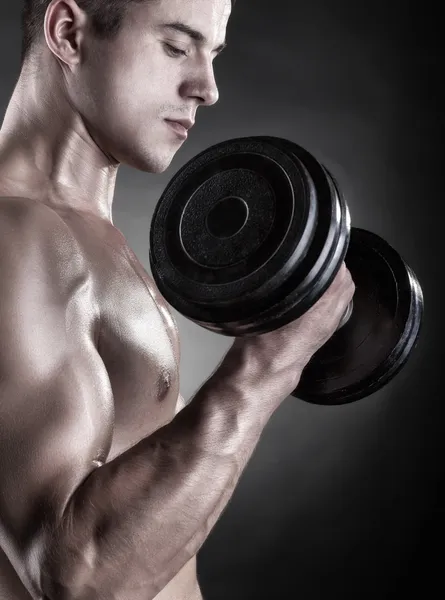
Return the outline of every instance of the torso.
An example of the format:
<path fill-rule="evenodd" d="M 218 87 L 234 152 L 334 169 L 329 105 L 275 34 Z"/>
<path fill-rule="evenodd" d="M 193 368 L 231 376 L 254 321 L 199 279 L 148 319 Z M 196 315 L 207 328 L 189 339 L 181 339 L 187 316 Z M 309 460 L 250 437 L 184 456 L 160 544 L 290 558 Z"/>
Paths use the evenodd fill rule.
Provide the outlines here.
<path fill-rule="evenodd" d="M 168 306 L 157 290 L 153 281 L 129 247 L 123 235 L 109 223 L 87 213 L 56 209 L 59 215 L 69 227 L 81 247 L 95 281 L 96 293 L 100 314 L 100 327 L 94 341 L 107 372 L 113 394 L 114 415 L 107 415 L 112 425 L 102 456 L 97 459 L 108 462 L 142 439 L 172 420 L 175 414 L 182 408 L 179 401 L 179 364 L 180 352 L 178 330 Z M 202 600 L 197 578 L 195 556 L 158 595 L 155 600 Z M 0 597 L 9 600 L 30 600 L 31 598 L 0 547 Z M 94 316 L 93 308 L 85 305 L 85 310 Z M 0 182 L 0 197 L 5 195 Z"/>

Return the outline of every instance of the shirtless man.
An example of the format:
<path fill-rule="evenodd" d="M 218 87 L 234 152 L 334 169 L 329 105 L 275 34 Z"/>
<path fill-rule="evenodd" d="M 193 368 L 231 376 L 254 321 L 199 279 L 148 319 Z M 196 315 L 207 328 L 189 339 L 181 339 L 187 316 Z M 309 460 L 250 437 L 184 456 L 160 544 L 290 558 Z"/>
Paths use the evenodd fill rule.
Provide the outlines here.
<path fill-rule="evenodd" d="M 180 395 L 178 375 L 180 356 L 178 332 L 167 305 L 111 218 L 117 168 L 121 162 L 146 172 L 164 172 L 185 138 L 185 129 L 193 125 L 198 107 L 214 104 L 218 98 L 212 62 L 225 43 L 231 0 L 132 0 L 113 35 L 96 36 L 91 8 L 98 7 L 103 21 L 111 11 L 116 19 L 123 1 L 28 0 L 42 12 L 31 23 L 34 40 L 24 62 L 0 132 L 0 599 L 16 600 L 201 600 L 195 557 L 228 502 L 268 420 L 295 387 L 309 358 L 331 337 L 353 295 L 355 287 L 344 264 L 328 292 L 304 317 L 277 331 L 254 338 L 236 338 L 219 365 L 186 406 Z"/>

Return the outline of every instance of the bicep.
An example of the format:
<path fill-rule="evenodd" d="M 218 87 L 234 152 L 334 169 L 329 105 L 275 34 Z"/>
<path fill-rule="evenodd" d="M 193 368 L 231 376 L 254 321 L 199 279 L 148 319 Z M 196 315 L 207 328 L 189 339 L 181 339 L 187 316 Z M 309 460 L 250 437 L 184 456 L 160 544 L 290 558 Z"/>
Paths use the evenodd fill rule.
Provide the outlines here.
<path fill-rule="evenodd" d="M 72 494 L 93 467 L 93 462 L 108 445 L 110 429 L 107 425 L 108 413 L 107 407 L 112 405 L 112 397 L 99 381 L 101 366 L 98 360 L 85 350 L 85 355 L 74 355 L 61 361 L 60 368 L 51 379 L 48 372 L 45 384 L 36 384 L 34 377 L 18 379 L 12 374 L 6 378 L 0 393 L 0 484 L 2 491 L 0 498 L 0 522 L 13 539 L 19 540 L 37 520 L 48 519 L 48 526 L 60 517 Z M 98 373 L 93 369 L 96 361 Z"/>
<path fill-rule="evenodd" d="M 54 376 L 53 382 L 46 386 L 34 386 L 28 382 L 9 380 L 0 393 L 0 545 L 30 593 L 39 591 L 40 570 L 47 543 L 52 541 L 52 534 L 61 520 L 65 509 L 76 490 L 96 467 L 94 461 L 104 448 L 108 447 L 109 432 L 106 422 L 100 420 L 100 415 L 93 410 L 94 402 L 102 403 L 104 398 L 98 397 L 96 376 L 86 366 L 74 358 L 64 363 L 62 372 Z M 34 553 L 37 547 L 41 553 L 37 557 Z"/>

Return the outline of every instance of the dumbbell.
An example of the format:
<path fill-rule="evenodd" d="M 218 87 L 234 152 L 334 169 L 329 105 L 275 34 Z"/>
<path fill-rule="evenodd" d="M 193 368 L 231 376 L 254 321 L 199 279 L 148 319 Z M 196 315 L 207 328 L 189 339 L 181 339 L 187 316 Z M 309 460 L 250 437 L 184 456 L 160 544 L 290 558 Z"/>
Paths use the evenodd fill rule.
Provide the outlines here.
<path fill-rule="evenodd" d="M 335 333 L 308 363 L 292 395 L 310 403 L 330 405 L 352 402 L 374 393 L 390 382 L 406 363 L 418 341 L 423 315 L 423 293 L 417 277 L 395 249 L 377 234 L 351 226 L 349 209 L 334 177 L 312 154 L 292 141 L 280 138 L 253 136 L 223 141 L 205 150 L 188 162 L 172 177 L 156 205 L 150 228 L 149 260 L 154 281 L 167 302 L 182 315 L 210 331 L 233 337 L 257 335 L 274 330 L 302 316 L 327 291 L 344 260 L 356 285 L 353 301 Z"/>

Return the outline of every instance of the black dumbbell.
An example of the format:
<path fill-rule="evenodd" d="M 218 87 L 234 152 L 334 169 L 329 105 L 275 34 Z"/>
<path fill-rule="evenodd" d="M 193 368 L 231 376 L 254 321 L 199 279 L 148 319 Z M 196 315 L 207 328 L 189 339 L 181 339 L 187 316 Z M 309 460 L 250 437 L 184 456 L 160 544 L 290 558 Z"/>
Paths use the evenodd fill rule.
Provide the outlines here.
<path fill-rule="evenodd" d="M 180 313 L 206 329 L 225 335 L 236 337 L 261 334 L 278 328 L 301 316 L 322 296 L 332 282 L 344 259 L 357 287 L 353 302 L 336 333 L 310 360 L 293 395 L 306 401 L 321 404 L 339 404 L 354 401 L 373 393 L 388 383 L 404 365 L 417 342 L 423 315 L 423 297 L 420 285 L 412 270 L 389 244 L 374 233 L 351 227 L 348 207 L 333 176 L 307 151 L 289 140 L 269 137 L 247 137 L 221 142 L 200 153 L 180 169 L 169 182 L 155 209 L 150 229 L 150 264 L 154 280 L 165 299 Z"/>

